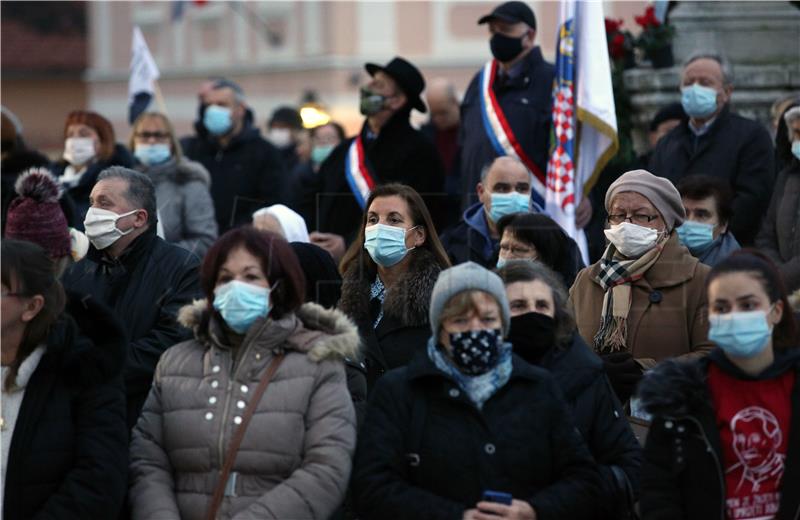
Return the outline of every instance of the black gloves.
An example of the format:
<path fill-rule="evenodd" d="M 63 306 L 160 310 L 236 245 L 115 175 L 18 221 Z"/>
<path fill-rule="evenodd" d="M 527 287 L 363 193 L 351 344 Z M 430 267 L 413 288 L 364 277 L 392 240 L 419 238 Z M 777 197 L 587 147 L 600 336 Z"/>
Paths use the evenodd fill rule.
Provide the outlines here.
<path fill-rule="evenodd" d="M 638 383 L 643 376 L 643 371 L 629 352 L 615 352 L 617 353 L 605 354 L 600 356 L 604 363 L 604 367 L 612 386 L 620 401 L 624 405 L 634 392 Z"/>

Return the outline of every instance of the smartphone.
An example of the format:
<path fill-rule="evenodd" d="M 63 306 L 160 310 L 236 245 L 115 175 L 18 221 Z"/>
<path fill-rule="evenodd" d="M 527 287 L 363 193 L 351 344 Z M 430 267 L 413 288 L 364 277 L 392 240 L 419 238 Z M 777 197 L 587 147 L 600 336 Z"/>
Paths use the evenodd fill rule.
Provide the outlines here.
<path fill-rule="evenodd" d="M 511 505 L 513 499 L 512 495 L 508 493 L 489 490 L 485 490 L 483 494 L 483 501 L 490 502 L 498 503 L 506 505 Z"/>

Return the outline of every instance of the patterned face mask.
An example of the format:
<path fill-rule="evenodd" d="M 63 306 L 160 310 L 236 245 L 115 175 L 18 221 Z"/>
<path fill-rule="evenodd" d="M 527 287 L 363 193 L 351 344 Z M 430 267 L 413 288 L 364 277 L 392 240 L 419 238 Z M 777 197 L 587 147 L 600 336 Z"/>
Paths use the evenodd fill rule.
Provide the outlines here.
<path fill-rule="evenodd" d="M 487 330 L 474 330 L 458 333 L 450 333 L 449 337 L 452 350 L 452 360 L 462 373 L 473 376 L 484 374 L 493 368 L 498 362 L 500 347 L 503 341 L 501 329 L 489 329 Z"/>

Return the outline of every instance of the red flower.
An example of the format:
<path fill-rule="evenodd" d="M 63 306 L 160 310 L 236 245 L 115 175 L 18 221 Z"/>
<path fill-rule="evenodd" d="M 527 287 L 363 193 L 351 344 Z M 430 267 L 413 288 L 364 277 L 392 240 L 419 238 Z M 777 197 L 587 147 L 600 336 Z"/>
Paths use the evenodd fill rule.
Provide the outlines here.
<path fill-rule="evenodd" d="M 653 6 L 648 6 L 643 16 L 635 16 L 634 18 L 637 24 L 641 26 L 645 30 L 651 28 L 657 27 L 661 24 L 655 15 L 654 8 Z"/>
<path fill-rule="evenodd" d="M 609 46 L 609 53 L 612 59 L 618 59 L 624 57 L 625 51 L 624 47 L 625 39 L 624 35 L 618 32 L 612 39 Z"/>
<path fill-rule="evenodd" d="M 614 20 L 609 18 L 605 18 L 605 26 L 606 34 L 609 35 L 618 32 L 623 23 L 623 19 Z"/>

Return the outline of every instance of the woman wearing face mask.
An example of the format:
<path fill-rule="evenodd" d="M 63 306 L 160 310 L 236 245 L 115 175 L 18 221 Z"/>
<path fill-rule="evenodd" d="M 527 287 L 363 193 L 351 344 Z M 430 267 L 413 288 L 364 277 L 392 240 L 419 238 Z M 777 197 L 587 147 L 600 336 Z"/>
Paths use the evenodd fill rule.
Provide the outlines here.
<path fill-rule="evenodd" d="M 595 519 L 614 519 L 629 518 L 639 490 L 639 473 L 641 462 L 641 448 L 630 428 L 621 405 L 615 395 L 605 374 L 602 363 L 577 333 L 574 320 L 567 306 L 567 292 L 559 276 L 545 265 L 537 261 L 510 260 L 497 271 L 504 282 L 511 315 L 511 328 L 507 339 L 511 342 L 515 353 L 529 363 L 548 370 L 561 388 L 579 429 L 599 467 L 602 479 L 602 499 L 597 505 Z"/>
<path fill-rule="evenodd" d="M 567 235 L 562 228 L 549 217 L 545 215 L 536 213 L 515 213 L 501 218 L 497 224 L 500 240 L 498 254 L 497 267 L 502 268 L 505 263 L 514 259 L 537 260 L 559 273 L 563 282 L 567 287 L 571 286 L 578 272 L 585 267 L 578 247 L 574 240 Z"/>
<path fill-rule="evenodd" d="M 355 416 L 347 389 L 343 358 L 357 358 L 359 341 L 356 327 L 342 314 L 311 303 L 303 304 L 305 293 L 303 272 L 289 244 L 276 235 L 244 227 L 227 232 L 211 247 L 204 260 L 201 277 L 207 298 L 183 309 L 180 317 L 185 326 L 193 328 L 195 338 L 166 350 L 159 362 L 150 394 L 134 432 L 131 447 L 131 486 L 129 496 L 133 519 L 181 518 L 186 520 L 248 518 L 328 518 L 344 499 L 355 443 Z"/>
<path fill-rule="evenodd" d="M 800 397 L 800 352 L 795 321 L 790 310 L 784 285 L 774 265 L 761 252 L 743 249 L 714 267 L 708 277 L 710 338 L 718 347 L 706 358 L 686 363 L 666 362 L 648 374 L 642 382 L 639 393 L 645 409 L 654 416 L 644 453 L 641 510 L 644 518 L 700 520 L 722 518 L 742 520 L 759 519 L 796 519 L 800 514 Z"/>
<path fill-rule="evenodd" d="M 756 246 L 768 255 L 777 265 L 790 293 L 797 292 L 800 288 L 800 227 L 797 223 L 800 219 L 800 103 L 788 108 L 783 116 L 791 148 L 791 158 L 785 168 L 778 176 L 772 198 L 760 232 L 756 239 Z"/>
<path fill-rule="evenodd" d="M 596 467 L 553 380 L 547 373 L 512 356 L 512 346 L 503 339 L 509 331 L 510 316 L 508 303 L 501 278 L 471 261 L 443 271 L 436 283 L 430 302 L 430 336 L 425 349 L 419 351 L 408 366 L 389 372 L 379 381 L 370 400 L 355 459 L 352 487 L 356 509 L 361 519 L 400 519 L 447 518 L 482 519 L 591 518 L 598 492 Z M 491 492 L 503 494 L 492 501 Z"/>
<path fill-rule="evenodd" d="M 704 284 L 709 268 L 698 262 L 679 241 L 675 228 L 685 221 L 685 212 L 679 193 L 671 182 L 643 170 L 635 170 L 624 174 L 609 187 L 604 200 L 609 221 L 605 233 L 609 243 L 601 260 L 581 271 L 570 291 L 570 300 L 580 335 L 603 358 L 608 375 L 621 402 L 627 402 L 644 371 L 664 359 L 677 356 L 699 357 L 710 350 L 711 345 L 707 338 L 706 299 Z"/>
<path fill-rule="evenodd" d="M 449 261 L 439 241 L 426 206 L 416 191 L 406 185 L 388 184 L 374 188 L 370 195 L 358 237 L 342 260 L 340 267 L 343 279 L 342 291 L 339 308 L 357 323 L 366 346 L 366 361 L 369 387 L 386 371 L 407 364 L 417 350 L 422 349 L 428 336 L 428 310 L 431 291 L 440 271 L 449 266 Z"/>
<path fill-rule="evenodd" d="M 163 228 L 164 239 L 194 252 L 201 258 L 217 237 L 217 226 L 210 192 L 210 175 L 203 165 L 184 157 L 171 124 L 167 117 L 159 113 L 149 112 L 140 115 L 134 123 L 129 145 L 138 163 L 135 169 L 149 175 L 156 188 L 156 198 L 159 203 L 158 214 L 159 222 Z"/>
<path fill-rule="evenodd" d="M 110 166 L 117 165 L 127 167 L 133 167 L 133 159 L 125 147 L 116 143 L 113 127 L 107 119 L 95 112 L 78 110 L 69 113 L 65 122 L 64 131 L 65 146 L 62 160 L 54 165 L 53 172 L 58 178 L 76 205 L 76 214 L 72 225 L 83 232 L 83 221 L 89 206 L 89 196 L 100 172 Z"/>

